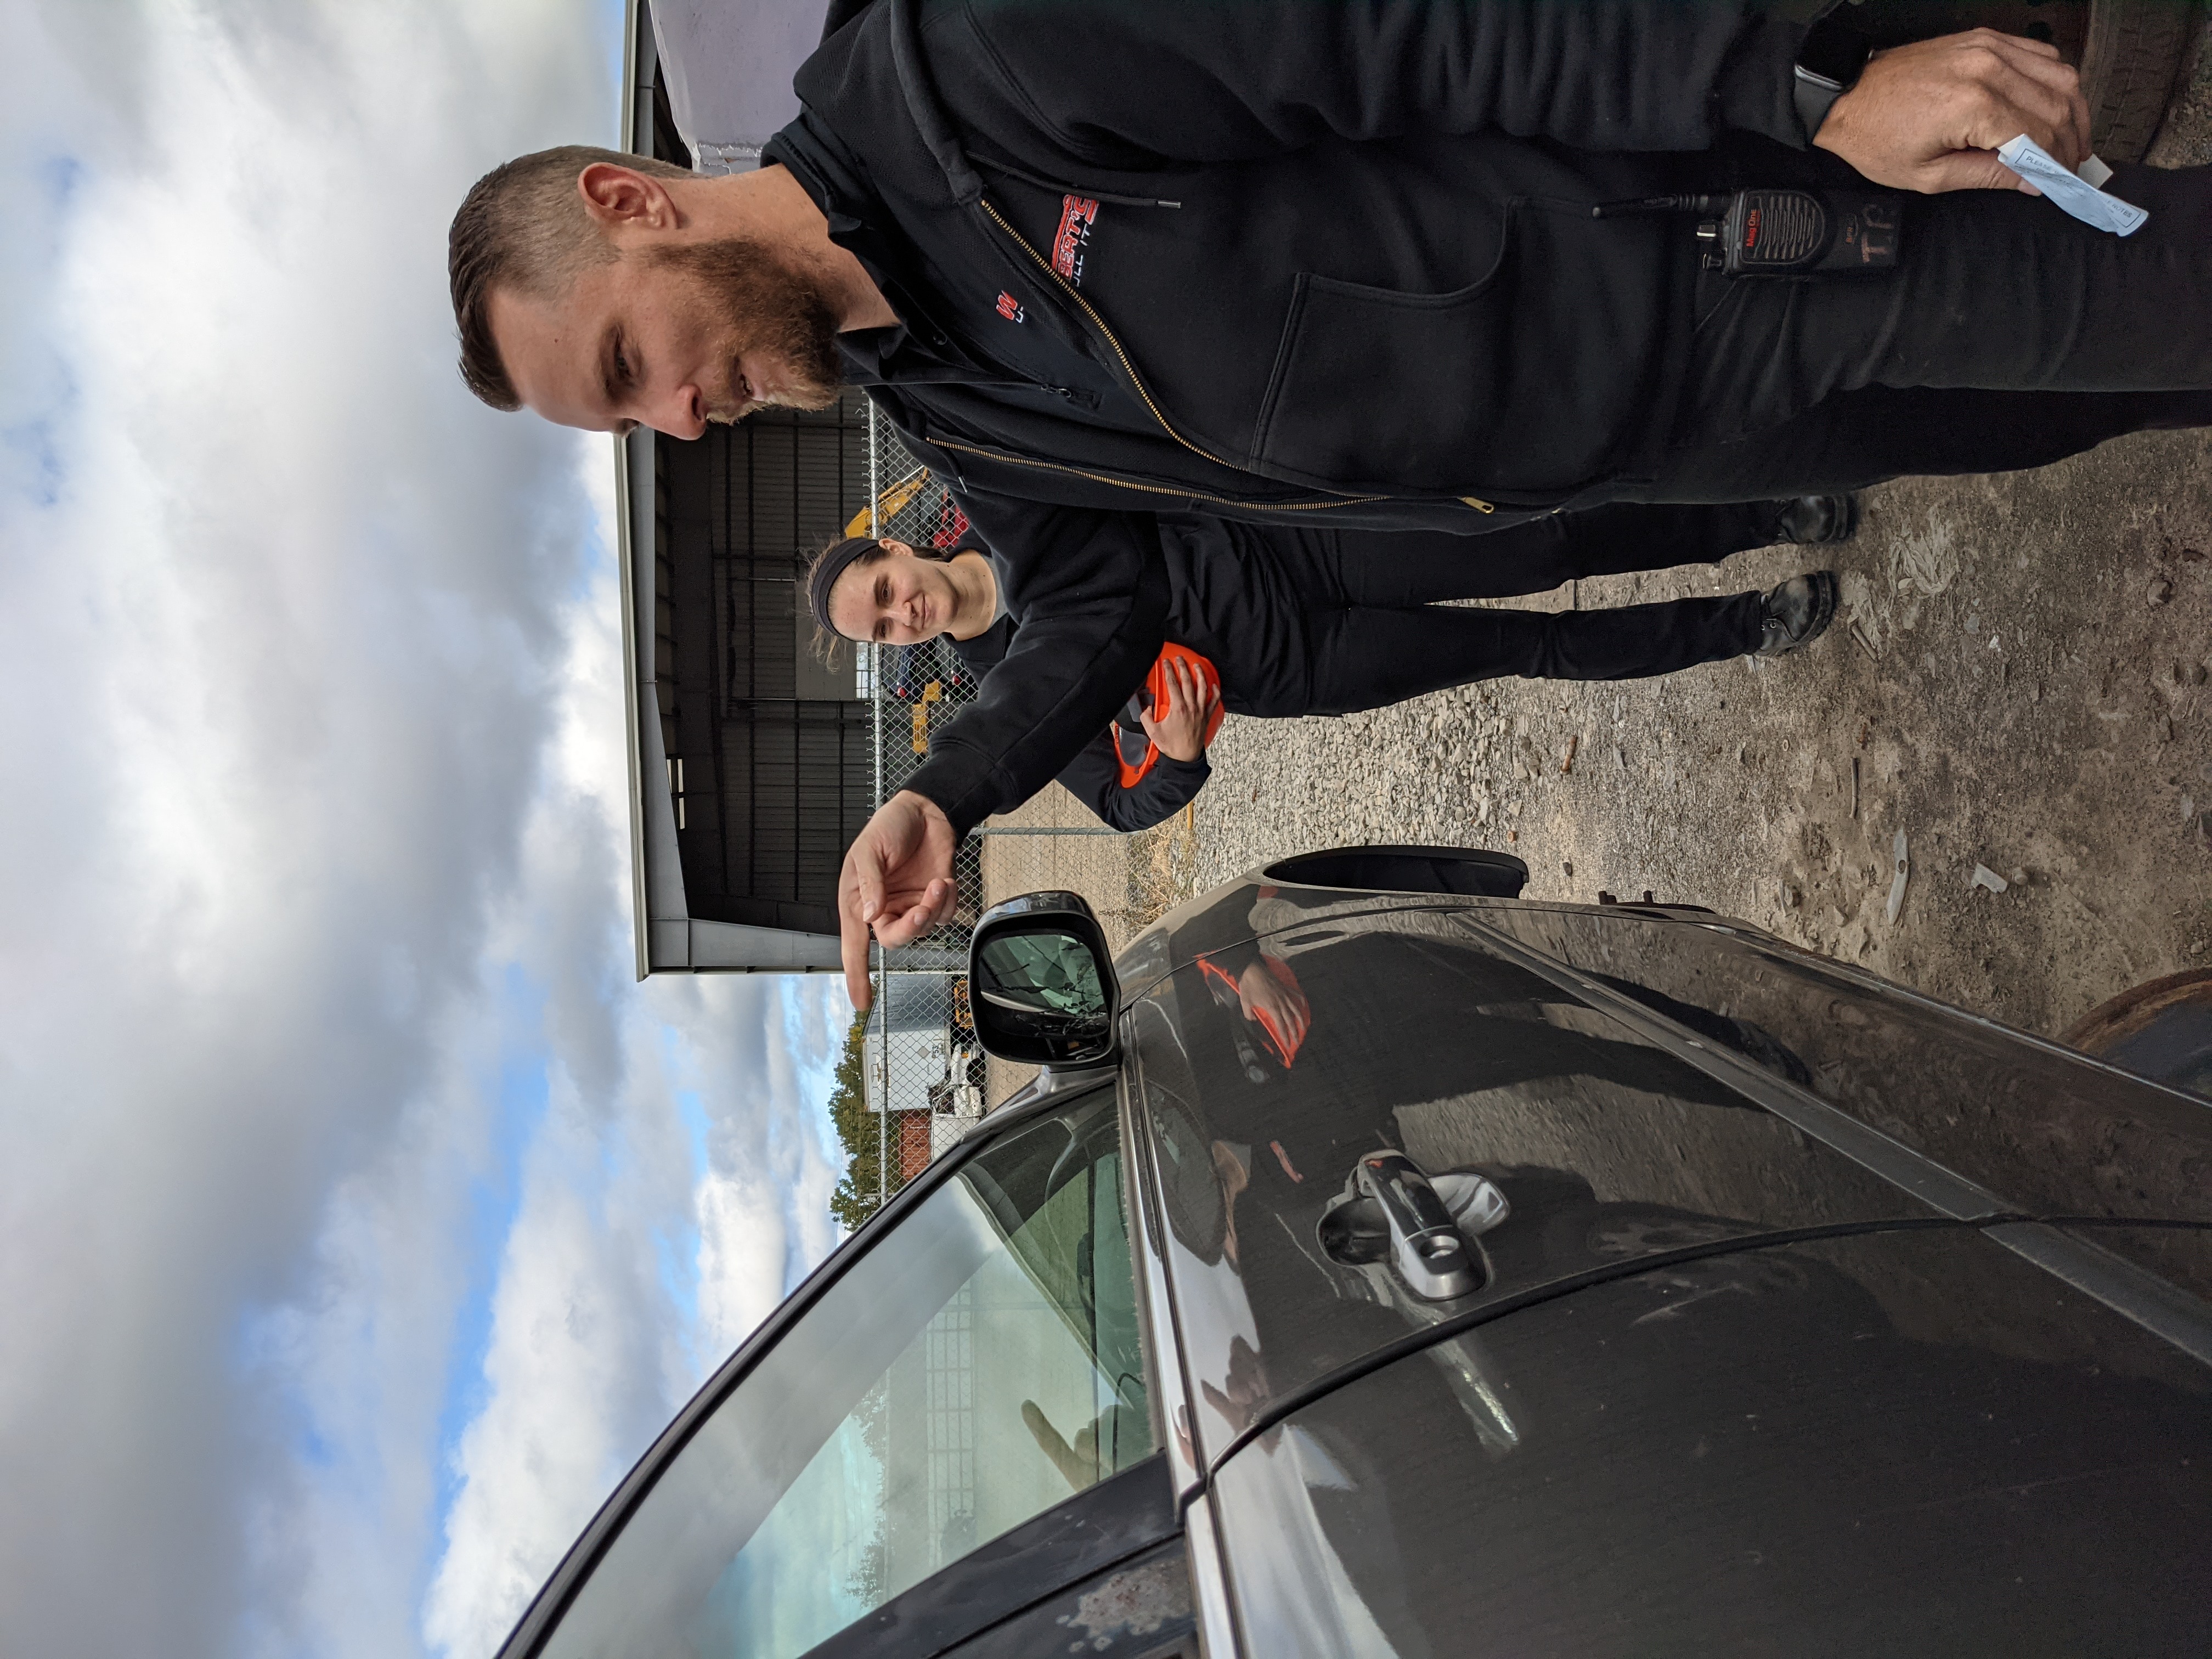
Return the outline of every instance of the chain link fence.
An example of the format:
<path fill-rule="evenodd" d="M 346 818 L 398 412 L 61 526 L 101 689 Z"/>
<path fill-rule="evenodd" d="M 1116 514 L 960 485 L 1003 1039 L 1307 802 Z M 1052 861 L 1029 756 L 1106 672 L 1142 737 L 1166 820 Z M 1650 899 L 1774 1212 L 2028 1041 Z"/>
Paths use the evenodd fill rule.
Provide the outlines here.
<path fill-rule="evenodd" d="M 1195 842 L 1190 815 L 1133 837 L 1112 832 L 1057 783 L 971 833 L 955 852 L 961 902 L 951 922 L 902 949 L 876 951 L 875 997 L 862 1037 L 867 1104 L 878 1137 L 879 1196 L 887 1196 L 1028 1080 L 1035 1069 L 988 1059 L 975 1037 L 964 969 L 973 922 L 993 902 L 1024 892 L 1055 888 L 1081 894 L 1097 913 L 1110 946 L 1117 951 L 1176 896 Z M 872 646 L 860 650 L 862 694 L 872 703 L 876 803 L 902 790 L 927 758 L 931 735 L 975 697 L 978 678 L 945 641 L 909 647 Z M 891 536 L 924 550 L 957 546 L 969 526 L 947 490 L 921 465 L 871 407 L 869 414 L 870 509 L 848 525 L 848 533 Z"/>
<path fill-rule="evenodd" d="M 981 890 L 981 844 L 970 836 L 955 852 L 955 872 L 962 896 L 952 921 L 901 950 L 878 950 L 873 1001 L 863 1042 L 867 1103 L 878 1130 L 881 1196 L 896 1189 L 983 1115 L 989 1081 L 988 1061 L 975 1037 L 964 974 L 969 939 Z M 915 647 L 869 646 L 859 653 L 873 712 L 874 796 L 878 805 L 902 790 L 927 758 L 931 732 L 974 699 L 976 677 L 943 640 Z M 849 532 L 894 537 L 921 550 L 951 547 L 968 526 L 946 490 L 915 460 L 871 406 L 869 413 L 870 508 L 847 528 Z"/>
<path fill-rule="evenodd" d="M 875 998 L 863 1037 L 868 1108 L 877 1128 L 881 1191 L 885 1197 L 1027 1080 L 1035 1069 L 988 1060 L 975 1040 L 964 974 L 973 921 L 990 903 L 1017 893 L 1054 887 L 1078 892 L 1091 903 L 1115 950 L 1138 929 L 1129 908 L 1128 838 L 1108 830 L 1056 783 L 1016 811 L 994 818 L 963 840 L 954 856 L 961 900 L 951 922 L 904 948 L 876 951 Z M 863 694 L 872 704 L 877 804 L 902 789 L 927 757 L 931 734 L 975 699 L 978 678 L 945 641 L 916 647 L 872 646 L 860 650 Z M 871 508 L 848 526 L 848 532 L 892 536 L 921 550 L 951 548 L 965 537 L 969 525 L 946 489 L 918 463 L 871 408 L 869 427 Z"/>

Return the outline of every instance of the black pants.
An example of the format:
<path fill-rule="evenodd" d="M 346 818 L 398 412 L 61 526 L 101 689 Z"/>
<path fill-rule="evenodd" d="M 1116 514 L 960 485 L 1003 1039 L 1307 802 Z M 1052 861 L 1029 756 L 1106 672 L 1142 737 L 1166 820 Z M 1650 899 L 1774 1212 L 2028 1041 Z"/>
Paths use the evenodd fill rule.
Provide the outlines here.
<path fill-rule="evenodd" d="M 1289 559 L 1300 567 L 1292 584 L 1302 598 L 1306 683 L 1295 707 L 1246 707 L 1255 714 L 1342 714 L 1377 708 L 1432 691 L 1499 676 L 1590 680 L 1650 677 L 1750 652 L 1762 637 L 1759 592 L 1563 613 L 1448 608 L 1433 601 L 1534 594 L 1583 577 L 1673 568 L 1771 543 L 1778 501 L 1728 506 L 1607 507 L 1537 520 L 1481 537 L 1481 558 L 1469 557 L 1469 538 L 1436 532 L 1298 532 Z"/>
<path fill-rule="evenodd" d="M 1907 198 L 1899 268 L 1883 276 L 1782 281 L 1705 276 L 1689 378 L 1668 456 L 1651 481 L 1609 494 L 1655 501 L 1729 501 L 1857 488 L 1894 477 L 2008 471 L 2049 463 L 2130 431 L 2212 424 L 2212 168 L 2166 169 L 2121 167 L 2108 189 L 2149 211 L 2149 222 L 2128 239 L 2094 229 L 2019 191 L 1972 191 Z"/>

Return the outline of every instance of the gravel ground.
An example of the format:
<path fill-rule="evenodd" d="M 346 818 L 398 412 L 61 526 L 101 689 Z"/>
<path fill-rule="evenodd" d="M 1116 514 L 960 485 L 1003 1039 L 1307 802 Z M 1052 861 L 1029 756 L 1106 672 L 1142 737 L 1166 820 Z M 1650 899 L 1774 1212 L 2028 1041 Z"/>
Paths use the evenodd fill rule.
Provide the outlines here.
<path fill-rule="evenodd" d="M 1528 861 L 1528 896 L 1587 902 L 1610 893 L 1703 904 L 2017 1026 L 2056 1035 L 2102 1000 L 2154 975 L 2212 963 L 2212 434 L 2145 434 L 2039 471 L 1954 481 L 1910 480 L 1869 492 L 1858 538 L 1839 549 L 1765 549 L 1708 568 L 1584 582 L 1528 605 L 1581 608 L 1757 587 L 1826 562 L 1843 572 L 1844 603 L 1829 635 L 1802 654 L 1762 664 L 1742 659 L 1657 680 L 1596 685 L 1501 680 L 1344 720 L 1229 720 L 1211 754 L 1216 772 L 1188 830 L 1147 855 L 1181 892 L 1201 890 L 1284 853 L 1328 845 L 1398 842 L 1500 847 Z M 2170 166 L 2212 157 L 2212 69 L 2201 58 L 2152 156 Z M 1904 831 L 1911 871 L 1901 914 L 1887 920 L 1893 840 Z M 2002 893 L 1972 884 L 1978 865 L 2006 884 Z"/>

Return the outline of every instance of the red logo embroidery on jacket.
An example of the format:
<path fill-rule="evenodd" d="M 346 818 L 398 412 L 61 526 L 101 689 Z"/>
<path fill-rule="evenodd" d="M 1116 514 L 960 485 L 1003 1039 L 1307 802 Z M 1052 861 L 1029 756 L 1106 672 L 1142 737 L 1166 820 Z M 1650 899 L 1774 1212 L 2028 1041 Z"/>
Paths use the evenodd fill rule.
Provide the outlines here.
<path fill-rule="evenodd" d="M 1091 228 L 1097 218 L 1099 204 L 1095 200 L 1079 198 L 1071 194 L 1063 197 L 1063 210 L 1053 247 L 1052 264 L 1055 271 L 1076 288 L 1081 286 L 1084 261 Z"/>
<path fill-rule="evenodd" d="M 1002 290 L 997 297 L 996 307 L 997 312 L 1002 318 L 1013 322 L 1021 323 L 1025 321 L 1025 313 L 1023 307 L 1010 293 Z"/>

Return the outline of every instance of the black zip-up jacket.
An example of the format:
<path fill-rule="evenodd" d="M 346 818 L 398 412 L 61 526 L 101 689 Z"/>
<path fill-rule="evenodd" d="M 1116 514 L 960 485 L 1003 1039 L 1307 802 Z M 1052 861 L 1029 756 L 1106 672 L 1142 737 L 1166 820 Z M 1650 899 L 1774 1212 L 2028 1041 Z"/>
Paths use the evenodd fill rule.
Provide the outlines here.
<path fill-rule="evenodd" d="M 845 337 L 852 371 L 919 457 L 962 493 L 995 547 L 1035 544 L 1051 560 L 1089 559 L 1091 634 L 1016 647 L 998 689 L 950 726 L 914 783 L 961 828 L 1034 792 L 1066 761 L 1039 739 L 1040 716 L 1101 730 L 1118 702 L 1097 687 L 1138 682 L 1160 643 L 1134 598 L 1151 533 L 1127 509 L 1200 510 L 1262 520 L 1294 511 L 1357 525 L 1482 529 L 1589 498 L 1656 465 L 1677 402 L 1692 327 L 1695 246 L 1679 217 L 1590 218 L 1592 204 L 1727 184 L 1732 163 L 1715 143 L 1730 131 L 1803 147 L 1790 93 L 1805 23 L 1734 0 L 878 0 L 827 40 L 796 77 L 803 115 L 767 147 L 823 208 L 833 239 L 860 258 L 902 322 Z"/>
<path fill-rule="evenodd" d="M 1484 509 L 1550 510 L 1594 484 L 1648 469 L 1663 443 L 1688 349 L 1697 246 L 1684 216 L 1590 218 L 1592 205 L 1722 183 L 1731 165 L 1712 146 L 1729 130 L 1803 145 L 1790 93 L 1804 26 L 1734 0 L 878 0 L 817 51 L 796 77 L 804 112 L 769 146 L 826 210 L 833 236 L 869 265 L 906 326 L 854 341 L 880 404 L 935 471 L 957 486 L 1079 505 L 1262 513 L 1298 507 L 1372 525 L 1464 523 Z"/>

